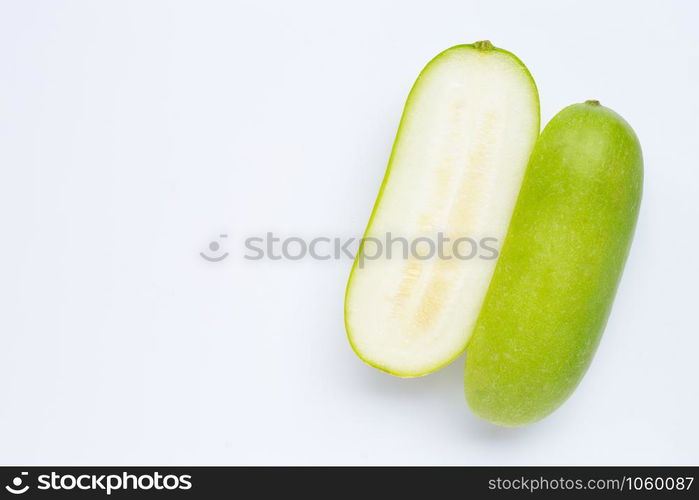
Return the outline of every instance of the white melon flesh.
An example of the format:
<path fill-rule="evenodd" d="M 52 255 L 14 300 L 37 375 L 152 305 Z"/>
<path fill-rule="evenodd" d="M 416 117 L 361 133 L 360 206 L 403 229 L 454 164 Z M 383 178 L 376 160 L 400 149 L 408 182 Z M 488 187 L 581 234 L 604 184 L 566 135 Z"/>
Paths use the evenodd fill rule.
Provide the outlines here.
<path fill-rule="evenodd" d="M 464 259 L 472 252 L 468 242 L 459 247 L 459 256 L 452 254 L 452 243 L 459 238 L 496 238 L 487 245 L 499 249 L 505 236 L 530 154 L 539 132 L 539 105 L 536 87 L 527 69 L 514 55 L 485 43 L 455 47 L 442 53 L 430 62 L 420 75 L 408 98 L 384 181 L 364 237 L 384 241 L 382 257 L 369 260 L 377 249 L 373 243 L 365 243 L 365 257 L 360 254 L 355 262 L 347 288 L 345 307 L 345 321 L 350 342 L 361 359 L 371 365 L 395 375 L 407 377 L 424 375 L 450 362 L 464 350 L 472 332 L 497 261 L 482 248 L 474 258 Z M 401 237 L 412 243 L 415 238 L 426 237 L 436 242 L 439 233 L 450 240 L 445 243 L 443 256 L 428 257 L 423 253 L 430 247 L 424 242 L 415 246 L 420 253 L 403 258 L 403 244 L 394 240 Z M 391 259 L 385 250 L 387 233 L 394 239 Z"/>

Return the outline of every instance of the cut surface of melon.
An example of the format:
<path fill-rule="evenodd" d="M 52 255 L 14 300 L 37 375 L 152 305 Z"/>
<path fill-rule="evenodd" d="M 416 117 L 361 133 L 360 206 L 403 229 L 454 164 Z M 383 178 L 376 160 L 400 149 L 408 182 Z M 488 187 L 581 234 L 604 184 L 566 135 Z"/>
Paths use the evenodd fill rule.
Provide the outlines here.
<path fill-rule="evenodd" d="M 350 343 L 359 357 L 370 365 L 396 375 L 407 377 L 424 375 L 450 362 L 464 350 L 471 334 L 496 264 L 495 254 L 478 247 L 474 256 L 471 242 L 463 240 L 454 248 L 453 243 L 460 238 L 470 238 L 478 244 L 489 238 L 489 246 L 498 249 L 505 236 L 531 150 L 539 133 L 539 103 L 536 87 L 526 67 L 512 54 L 482 43 L 454 47 L 443 52 L 430 62 L 420 75 L 409 95 L 380 192 L 365 234 L 365 241 L 356 259 L 349 279 L 345 301 L 345 322 Z M 439 233 L 444 239 L 441 257 L 426 240 L 416 244 L 417 238 L 428 238 L 436 247 Z M 387 251 L 387 237 L 392 240 L 390 257 Z M 400 237 L 408 242 L 407 258 Z M 383 242 L 380 249 L 375 241 Z"/>

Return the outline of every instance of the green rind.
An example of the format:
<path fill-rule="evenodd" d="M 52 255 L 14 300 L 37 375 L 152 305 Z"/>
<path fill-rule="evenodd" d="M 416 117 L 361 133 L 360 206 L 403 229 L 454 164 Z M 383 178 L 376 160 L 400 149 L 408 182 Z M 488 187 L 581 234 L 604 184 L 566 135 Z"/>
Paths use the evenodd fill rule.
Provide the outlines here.
<path fill-rule="evenodd" d="M 509 56 L 524 72 L 530 81 L 533 89 L 536 100 L 537 130 L 540 126 L 540 105 L 537 87 L 529 71 L 520 59 L 509 51 L 495 47 L 488 41 L 481 41 L 471 44 L 465 44 L 457 45 L 443 51 L 429 61 L 420 73 L 409 93 L 399 124 L 396 136 L 382 182 L 361 242 L 353 263 L 345 290 L 344 309 L 344 323 L 349 344 L 359 359 L 368 365 L 392 375 L 404 378 L 411 378 L 423 376 L 436 371 L 451 363 L 463 353 L 466 348 L 467 340 L 457 353 L 448 361 L 438 364 L 423 372 L 413 373 L 391 371 L 386 367 L 366 359 L 353 342 L 348 320 L 347 301 L 352 282 L 352 278 L 363 251 L 364 240 L 370 232 L 375 215 L 380 205 L 384 190 L 390 176 L 394 155 L 398 145 L 407 112 L 410 108 L 411 100 L 416 94 L 423 78 L 434 64 L 439 62 L 446 54 L 456 50 L 472 50 L 497 52 Z"/>
<path fill-rule="evenodd" d="M 528 166 L 506 238 L 468 350 L 465 373 L 465 390 L 468 404 L 477 415 L 493 423 L 505 426 L 522 426 L 539 420 L 550 414 L 570 396 L 588 368 L 603 332 L 630 247 L 641 199 L 643 176 L 643 163 L 640 145 L 632 129 L 618 114 L 594 101 L 565 108 L 547 125 L 536 144 Z"/>

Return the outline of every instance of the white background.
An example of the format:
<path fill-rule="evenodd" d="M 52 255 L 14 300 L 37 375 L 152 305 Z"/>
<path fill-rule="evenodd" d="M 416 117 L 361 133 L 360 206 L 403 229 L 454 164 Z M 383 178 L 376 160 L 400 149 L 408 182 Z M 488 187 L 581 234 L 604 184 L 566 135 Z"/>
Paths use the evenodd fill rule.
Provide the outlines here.
<path fill-rule="evenodd" d="M 1 464 L 695 464 L 699 459 L 698 263 L 699 15 L 695 2 L 450 1 L 254 2 L 256 1 L 2 1 L 0 11 L 0 460 Z M 286 236 L 357 236 L 362 233 L 381 180 L 407 92 L 424 64 L 445 47 L 483 39 L 514 52 L 526 63 L 539 86 L 543 125 L 565 105 L 593 98 L 616 110 L 632 124 L 643 145 L 646 169 L 645 193 L 636 237 L 611 318 L 596 358 L 578 390 L 555 415 L 524 429 L 502 429 L 480 421 L 467 410 L 462 390 L 463 357 L 438 373 L 419 379 L 399 380 L 362 364 L 348 347 L 343 326 L 343 297 L 350 261 L 254 262 L 243 260 L 243 238 L 273 231 Z M 228 233 L 229 258 L 216 265 L 198 257 L 219 233 Z"/>

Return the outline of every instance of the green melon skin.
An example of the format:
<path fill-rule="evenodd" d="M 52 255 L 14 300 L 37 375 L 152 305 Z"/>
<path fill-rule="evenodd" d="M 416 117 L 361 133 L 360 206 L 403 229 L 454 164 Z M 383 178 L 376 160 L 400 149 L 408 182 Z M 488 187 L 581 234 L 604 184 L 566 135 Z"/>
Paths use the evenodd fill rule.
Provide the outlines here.
<path fill-rule="evenodd" d="M 568 106 L 553 118 L 539 137 L 531 156 L 503 247 L 468 349 L 465 373 L 465 391 L 468 404 L 478 416 L 495 424 L 510 427 L 527 425 L 548 416 L 571 395 L 589 366 L 608 318 L 632 240 L 642 195 L 643 163 L 640 144 L 633 130 L 620 115 L 594 101 Z"/>

